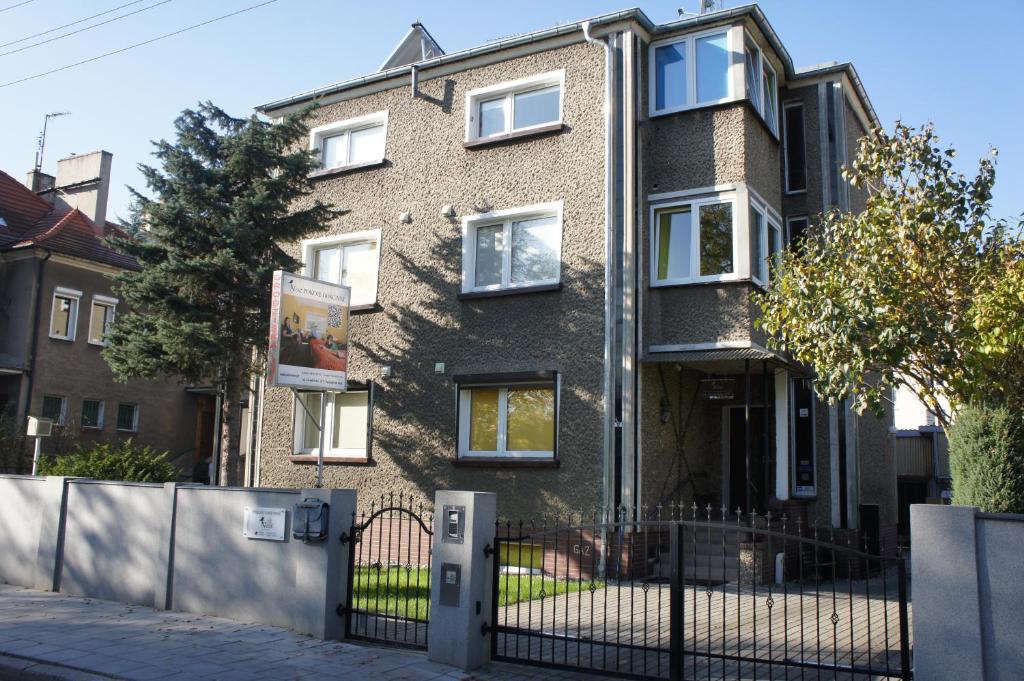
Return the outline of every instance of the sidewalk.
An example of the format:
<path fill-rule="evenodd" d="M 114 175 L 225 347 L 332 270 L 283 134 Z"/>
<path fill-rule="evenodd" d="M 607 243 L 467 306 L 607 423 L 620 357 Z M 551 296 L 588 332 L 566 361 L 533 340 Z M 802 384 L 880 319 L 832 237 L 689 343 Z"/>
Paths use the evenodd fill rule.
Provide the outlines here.
<path fill-rule="evenodd" d="M 592 675 L 494 662 L 482 671 L 467 673 L 428 661 L 424 652 L 318 640 L 276 627 L 241 623 L 230 620 L 37 591 L 0 584 L 0 679 L 61 679 L 87 681 L 112 678 L 145 681 L 153 679 L 231 681 L 303 679 L 383 679 L 389 680 L 571 681 L 596 678 Z"/>

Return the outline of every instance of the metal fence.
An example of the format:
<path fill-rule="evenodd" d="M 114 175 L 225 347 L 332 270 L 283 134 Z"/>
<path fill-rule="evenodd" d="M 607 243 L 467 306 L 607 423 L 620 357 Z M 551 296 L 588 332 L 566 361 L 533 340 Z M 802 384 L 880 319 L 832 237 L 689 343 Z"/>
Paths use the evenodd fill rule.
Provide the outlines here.
<path fill-rule="evenodd" d="M 497 524 L 491 640 L 494 659 L 640 678 L 703 679 L 911 679 L 908 584 L 905 562 L 901 556 L 867 553 L 867 536 L 814 528 L 788 518 L 694 507 L 666 507 L 635 518 L 622 511 L 541 523 L 501 523 Z"/>
<path fill-rule="evenodd" d="M 349 564 L 346 607 L 341 610 L 346 619 L 346 637 L 420 648 L 426 648 L 430 610 L 430 559 L 433 539 L 432 518 L 425 510 L 425 505 L 408 496 L 390 495 L 372 503 L 369 510 L 353 515 L 351 530 L 341 540 L 349 546 Z"/>

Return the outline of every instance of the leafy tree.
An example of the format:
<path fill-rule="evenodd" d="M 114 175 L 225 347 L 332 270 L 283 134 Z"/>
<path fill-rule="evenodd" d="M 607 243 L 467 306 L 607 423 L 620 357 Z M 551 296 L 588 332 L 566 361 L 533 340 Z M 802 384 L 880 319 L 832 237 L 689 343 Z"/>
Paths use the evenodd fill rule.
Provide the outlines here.
<path fill-rule="evenodd" d="M 145 240 L 113 239 L 119 249 L 137 259 L 142 269 L 117 275 L 113 288 L 129 309 L 114 322 L 104 356 L 119 378 L 174 376 L 189 382 L 215 381 L 223 390 L 220 477 L 222 484 L 235 485 L 242 483 L 242 463 L 239 455 L 241 398 L 254 368 L 253 350 L 267 343 L 271 277 L 276 269 L 293 270 L 301 264 L 282 250 L 279 244 L 299 240 L 323 228 L 338 212 L 316 200 L 307 200 L 312 191 L 308 177 L 316 162 L 303 143 L 308 134 L 300 112 L 272 125 L 255 117 L 235 119 L 208 101 L 194 110 L 185 110 L 175 122 L 176 141 L 154 143 L 162 169 L 139 165 L 154 199 L 131 190 L 145 214 L 149 229 Z"/>
<path fill-rule="evenodd" d="M 1024 280 L 1020 245 L 1006 221 L 993 219 L 990 213 L 991 192 L 995 179 L 995 155 L 980 160 L 976 177 L 969 178 L 953 169 L 954 148 L 941 149 L 931 124 L 917 131 L 898 122 L 892 135 L 879 129 L 862 139 L 855 162 L 843 172 L 850 184 L 869 190 L 866 209 L 858 214 L 833 210 L 823 215 L 797 249 L 780 255 L 774 284 L 760 299 L 762 328 L 775 336 L 774 344 L 817 373 L 816 390 L 823 399 L 836 401 L 853 396 L 855 409 L 880 412 L 889 386 L 907 385 L 946 427 L 960 405 L 1011 400 L 1024 382 L 1024 362 L 1020 362 L 1024 339 Z"/>
<path fill-rule="evenodd" d="M 138 447 L 130 438 L 116 444 L 100 443 L 88 448 L 82 448 L 71 454 L 41 457 L 39 471 L 40 475 L 87 477 L 102 480 L 145 482 L 172 482 L 178 478 L 180 472 L 168 461 L 166 452 L 157 452 L 148 446 Z"/>

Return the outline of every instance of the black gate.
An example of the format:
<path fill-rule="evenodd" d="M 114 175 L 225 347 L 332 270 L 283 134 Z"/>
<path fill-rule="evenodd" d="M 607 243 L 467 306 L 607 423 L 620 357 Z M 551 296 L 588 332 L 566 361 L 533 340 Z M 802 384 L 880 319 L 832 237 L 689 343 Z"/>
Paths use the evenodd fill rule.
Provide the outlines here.
<path fill-rule="evenodd" d="M 541 524 L 499 523 L 496 531 L 491 642 L 493 659 L 641 678 L 704 680 L 789 679 L 912 679 L 906 563 L 897 553 L 868 554 L 866 536 L 850 530 L 818 530 L 787 518 L 676 507 L 636 518 L 598 514 Z"/>
<path fill-rule="evenodd" d="M 342 540 L 350 543 L 345 632 L 347 638 L 359 639 L 417 648 L 426 648 L 430 607 L 430 561 L 433 534 L 431 517 L 424 514 L 424 504 L 416 504 L 411 497 L 391 495 L 373 503 L 368 512 L 354 514 L 350 531 Z"/>

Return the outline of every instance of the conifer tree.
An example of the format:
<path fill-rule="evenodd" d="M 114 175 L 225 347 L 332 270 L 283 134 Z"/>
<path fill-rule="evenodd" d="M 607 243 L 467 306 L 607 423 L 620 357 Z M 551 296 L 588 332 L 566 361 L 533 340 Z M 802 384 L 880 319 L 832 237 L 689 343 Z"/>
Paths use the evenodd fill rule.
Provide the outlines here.
<path fill-rule="evenodd" d="M 130 188 L 149 226 L 144 240 L 113 238 L 114 246 L 137 259 L 142 268 L 116 276 L 113 288 L 127 309 L 112 325 L 104 355 L 118 379 L 172 377 L 191 383 L 212 382 L 222 390 L 220 480 L 225 485 L 241 485 L 243 469 L 239 454 L 241 403 L 255 366 L 253 350 L 266 346 L 272 273 L 278 269 L 294 271 L 301 264 L 280 248 L 282 243 L 297 241 L 323 228 L 339 212 L 312 198 L 308 175 L 317 165 L 303 143 L 309 133 L 299 112 L 273 124 L 252 117 L 235 119 L 208 101 L 194 110 L 186 110 L 175 120 L 176 140 L 154 142 L 160 168 L 139 165 L 153 197 L 148 197 Z"/>

